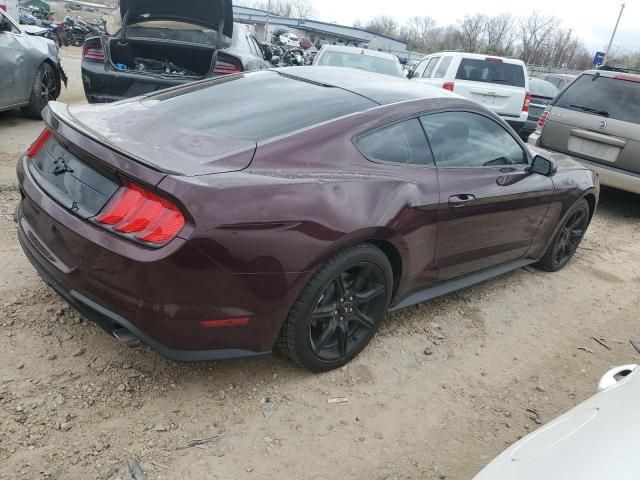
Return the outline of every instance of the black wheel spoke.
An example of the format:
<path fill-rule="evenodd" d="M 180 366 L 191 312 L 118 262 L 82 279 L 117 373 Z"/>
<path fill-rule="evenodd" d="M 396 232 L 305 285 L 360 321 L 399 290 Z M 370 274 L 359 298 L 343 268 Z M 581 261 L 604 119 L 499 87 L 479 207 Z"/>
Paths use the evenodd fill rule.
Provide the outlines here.
<path fill-rule="evenodd" d="M 325 326 L 325 328 L 322 333 L 315 346 L 314 351 L 317 353 L 324 349 L 329 342 L 335 336 L 336 330 L 337 325 L 335 321 L 331 320 Z"/>
<path fill-rule="evenodd" d="M 321 320 L 332 317 L 334 314 L 336 308 L 332 305 L 325 305 L 327 306 L 317 307 L 312 314 L 312 320 L 316 321 Z"/>
<path fill-rule="evenodd" d="M 337 295 L 341 298 L 342 298 L 346 295 L 347 289 L 343 276 L 344 275 L 340 275 L 335 279 L 334 284 Z"/>
<path fill-rule="evenodd" d="M 338 340 L 338 348 L 340 355 L 345 356 L 348 352 L 348 336 L 347 327 L 344 325 L 340 325 L 336 328 Z"/>
<path fill-rule="evenodd" d="M 361 325 L 367 329 L 372 330 L 375 326 L 375 324 L 373 320 L 367 315 L 358 310 L 356 310 L 354 318 L 353 316 L 353 320 Z"/>
<path fill-rule="evenodd" d="M 372 269 L 371 265 L 367 264 L 362 268 L 358 274 L 355 282 L 353 286 L 353 291 L 357 292 L 361 291 L 364 287 L 368 278 L 369 278 Z"/>
<path fill-rule="evenodd" d="M 356 297 L 357 303 L 360 304 L 367 303 L 373 300 L 379 296 L 384 294 L 386 289 L 381 285 L 377 285 L 372 288 L 366 291 L 357 294 Z"/>

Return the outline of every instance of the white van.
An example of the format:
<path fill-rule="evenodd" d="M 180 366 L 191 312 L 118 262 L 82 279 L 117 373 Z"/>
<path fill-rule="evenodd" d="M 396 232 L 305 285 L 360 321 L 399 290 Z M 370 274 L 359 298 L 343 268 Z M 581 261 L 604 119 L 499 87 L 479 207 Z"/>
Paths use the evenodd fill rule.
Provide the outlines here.
<path fill-rule="evenodd" d="M 521 60 L 503 58 L 478 54 L 455 52 L 441 52 L 429 55 L 422 59 L 408 77 L 413 81 L 422 82 L 449 90 L 469 99 L 477 102 L 492 110 L 503 118 L 517 132 L 526 124 L 531 98 L 529 83 L 529 77 L 526 66 Z"/>

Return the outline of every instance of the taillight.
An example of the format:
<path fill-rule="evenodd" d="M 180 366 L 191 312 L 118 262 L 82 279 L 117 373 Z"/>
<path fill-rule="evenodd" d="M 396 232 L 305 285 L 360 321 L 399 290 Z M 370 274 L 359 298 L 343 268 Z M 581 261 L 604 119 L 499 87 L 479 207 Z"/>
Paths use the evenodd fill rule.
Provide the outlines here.
<path fill-rule="evenodd" d="M 446 90 L 453 92 L 454 90 L 455 85 L 454 82 L 446 82 L 443 84 L 443 88 Z"/>
<path fill-rule="evenodd" d="M 538 122 L 536 130 L 541 132 L 543 130 L 547 120 L 549 114 L 549 110 L 545 110 L 541 115 Z"/>
<path fill-rule="evenodd" d="M 120 235 L 155 246 L 162 246 L 175 238 L 185 225 L 185 218 L 176 205 L 169 201 L 135 184 L 128 183 L 123 185 L 95 220 L 99 224 Z"/>
<path fill-rule="evenodd" d="M 531 104 L 532 96 L 530 92 L 527 92 L 525 96 L 525 99 L 522 110 L 523 113 L 528 113 L 529 109 Z"/>
<path fill-rule="evenodd" d="M 503 59 L 496 57 L 487 57 L 486 56 L 485 61 L 495 63 L 503 63 Z"/>
<path fill-rule="evenodd" d="M 32 158 L 40 151 L 51 135 L 51 131 L 49 129 L 45 129 L 40 135 L 37 139 L 30 147 L 26 153 L 26 157 Z"/>
<path fill-rule="evenodd" d="M 621 80 L 633 82 L 638 83 L 640 83 L 640 76 L 622 75 L 618 75 L 614 76 L 615 81 L 616 80 Z"/>
<path fill-rule="evenodd" d="M 101 45 L 85 45 L 83 48 L 83 54 L 82 56 L 83 60 L 99 62 L 104 62 L 105 58 L 103 49 Z"/>
<path fill-rule="evenodd" d="M 217 74 L 224 75 L 234 74 L 242 72 L 242 66 L 240 61 L 228 55 L 222 54 L 218 54 L 217 60 L 213 69 L 213 73 Z"/>

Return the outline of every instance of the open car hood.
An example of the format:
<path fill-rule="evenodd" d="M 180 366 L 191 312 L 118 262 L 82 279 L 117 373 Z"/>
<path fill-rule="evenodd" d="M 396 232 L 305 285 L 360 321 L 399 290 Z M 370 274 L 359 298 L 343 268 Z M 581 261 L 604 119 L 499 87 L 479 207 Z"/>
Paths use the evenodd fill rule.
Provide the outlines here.
<path fill-rule="evenodd" d="M 125 27 L 134 24 L 152 21 L 174 21 L 192 24 L 215 30 L 229 38 L 233 36 L 233 5 L 231 0 L 120 0 L 120 14 L 122 18 L 122 26 Z M 222 24 L 222 33 L 219 29 Z"/>

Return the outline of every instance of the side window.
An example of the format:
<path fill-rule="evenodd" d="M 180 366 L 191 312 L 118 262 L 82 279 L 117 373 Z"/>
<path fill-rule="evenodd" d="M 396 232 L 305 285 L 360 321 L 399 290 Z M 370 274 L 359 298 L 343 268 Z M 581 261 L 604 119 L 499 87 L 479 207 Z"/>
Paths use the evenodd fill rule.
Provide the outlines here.
<path fill-rule="evenodd" d="M 448 112 L 422 116 L 421 121 L 427 134 L 435 159 L 435 164 L 442 168 L 455 167 L 465 167 L 469 168 L 497 166 L 519 164 L 527 164 L 527 156 L 518 142 L 500 125 L 494 121 L 484 116 L 468 112 Z"/>
<path fill-rule="evenodd" d="M 355 143 L 357 147 L 366 158 L 374 162 L 385 162 L 396 164 L 431 166 L 434 162 L 423 130 L 418 119 L 413 119 L 382 127 L 357 138 Z"/>
<path fill-rule="evenodd" d="M 453 57 L 448 56 L 450 57 L 444 57 L 438 67 L 434 76 L 434 78 L 444 78 L 450 66 L 453 59 Z"/>
<path fill-rule="evenodd" d="M 431 78 L 432 75 L 434 70 L 440 59 L 440 57 L 436 57 L 431 59 L 423 75 L 423 78 Z"/>
<path fill-rule="evenodd" d="M 251 50 L 258 58 L 264 58 L 264 54 L 262 53 L 262 49 L 260 45 L 253 35 L 249 35 L 249 45 L 252 47 Z"/>
<path fill-rule="evenodd" d="M 413 73 L 413 78 L 422 78 L 422 74 L 423 74 L 426 68 L 429 61 L 429 59 L 424 59 L 417 65 Z"/>

